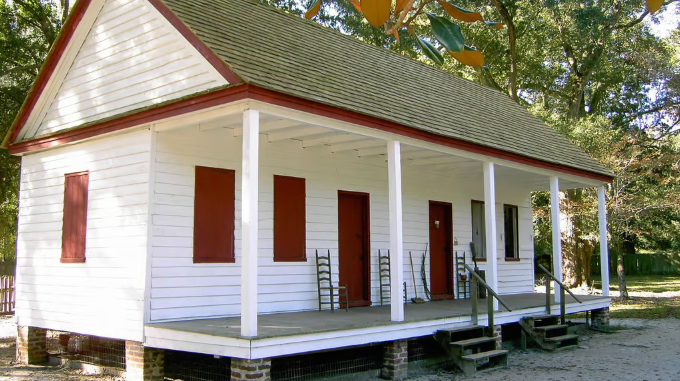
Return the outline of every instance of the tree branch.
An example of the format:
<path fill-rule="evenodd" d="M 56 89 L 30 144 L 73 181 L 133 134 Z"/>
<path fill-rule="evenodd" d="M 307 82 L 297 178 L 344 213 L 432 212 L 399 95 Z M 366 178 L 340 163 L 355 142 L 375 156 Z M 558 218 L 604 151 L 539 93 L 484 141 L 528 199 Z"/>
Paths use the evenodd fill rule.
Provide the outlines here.
<path fill-rule="evenodd" d="M 626 29 L 634 26 L 640 23 L 650 14 L 649 10 L 645 10 L 638 18 L 627 23 L 614 26 L 614 29 Z M 665 6 L 678 1 L 680 0 L 668 0 L 661 5 Z"/>

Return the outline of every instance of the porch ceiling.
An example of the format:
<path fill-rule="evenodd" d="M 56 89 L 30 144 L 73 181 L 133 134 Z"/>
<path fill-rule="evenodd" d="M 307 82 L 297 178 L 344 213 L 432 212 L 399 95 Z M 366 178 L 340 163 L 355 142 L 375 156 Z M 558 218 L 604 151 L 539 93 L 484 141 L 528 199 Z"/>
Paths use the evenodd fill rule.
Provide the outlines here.
<path fill-rule="evenodd" d="M 284 144 L 291 141 L 299 142 L 301 147 L 307 149 L 326 147 L 332 154 L 343 155 L 350 155 L 379 164 L 387 162 L 387 146 L 385 138 L 371 136 L 373 131 L 366 129 L 366 134 L 334 128 L 265 112 L 260 112 L 260 133 L 268 144 Z M 459 179 L 469 181 L 483 181 L 483 160 L 458 155 L 440 150 L 429 149 L 402 143 L 402 166 L 441 175 L 454 176 Z M 495 169 L 497 186 L 512 186 L 532 190 L 549 190 L 549 175 L 529 171 L 498 164 Z M 242 117 L 241 113 L 231 113 L 210 118 L 199 118 L 200 122 L 183 124 L 183 127 L 192 127 L 206 133 L 229 130 L 234 137 L 243 136 Z M 568 189 L 590 187 L 594 185 L 577 179 L 560 177 L 560 189 Z"/>

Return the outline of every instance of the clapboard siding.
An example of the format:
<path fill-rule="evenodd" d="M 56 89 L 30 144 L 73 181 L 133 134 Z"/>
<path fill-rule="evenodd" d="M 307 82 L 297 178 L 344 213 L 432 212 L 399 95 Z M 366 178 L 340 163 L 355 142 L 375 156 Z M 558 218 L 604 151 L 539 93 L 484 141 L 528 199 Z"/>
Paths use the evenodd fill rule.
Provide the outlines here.
<path fill-rule="evenodd" d="M 206 61 L 156 9 L 145 0 L 107 0 L 94 23 L 54 97 L 41 112 L 35 132 L 30 137 L 44 135 L 184 96 L 227 84 L 226 80 Z"/>
<path fill-rule="evenodd" d="M 229 130 L 204 132 L 182 130 L 158 134 L 155 162 L 151 248 L 152 261 L 150 319 L 154 321 L 236 315 L 240 313 L 240 283 L 241 139 L 233 137 Z M 370 194 L 371 259 L 371 297 L 374 304 L 380 304 L 378 276 L 378 251 L 386 252 L 389 246 L 389 224 L 387 171 L 384 159 L 358 159 L 350 153 L 331 154 L 326 146 L 303 150 L 297 142 L 267 143 L 262 139 L 260 156 L 259 245 L 259 313 L 266 313 L 316 309 L 317 305 L 314 251 L 332 251 L 334 278 L 337 283 L 337 190 L 365 192 Z M 453 229 L 458 244 L 455 250 L 469 257 L 469 243 L 471 239 L 471 199 L 483 199 L 483 185 L 480 179 L 461 182 L 430 170 L 405 166 L 403 171 L 404 211 L 404 276 L 410 297 L 415 296 L 407 253 L 412 251 L 419 295 L 424 295 L 420 269 L 429 233 L 428 224 L 429 200 L 450 202 L 453 206 Z M 192 260 L 194 169 L 197 164 L 236 170 L 236 211 L 235 232 L 236 264 L 194 264 Z M 273 178 L 275 174 L 306 178 L 306 200 L 307 262 L 273 262 Z M 503 231 L 502 204 L 507 203 L 520 206 L 520 262 L 505 262 L 502 243 L 499 239 L 499 293 L 530 292 L 533 288 L 533 243 L 529 191 L 505 191 L 503 184 L 499 184 L 497 192 L 497 219 L 499 238 Z M 429 275 L 429 251 L 425 261 L 425 273 Z"/>
<path fill-rule="evenodd" d="M 17 304 L 16 313 L 21 324 L 109 337 L 141 341 L 144 311 L 144 278 L 147 243 L 149 161 L 151 144 L 149 131 L 139 131 L 22 157 L 22 167 L 17 247 Z M 64 174 L 89 170 L 90 177 L 86 239 L 86 262 L 81 264 L 60 263 L 64 188 Z"/>

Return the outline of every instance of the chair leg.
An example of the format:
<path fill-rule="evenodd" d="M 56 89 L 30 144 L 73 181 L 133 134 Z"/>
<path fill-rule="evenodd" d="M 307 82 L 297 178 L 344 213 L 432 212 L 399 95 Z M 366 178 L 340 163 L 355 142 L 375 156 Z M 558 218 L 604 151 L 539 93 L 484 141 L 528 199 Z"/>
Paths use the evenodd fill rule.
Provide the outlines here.
<path fill-rule="evenodd" d="M 345 297 L 345 309 L 347 313 L 348 311 L 348 307 L 349 303 L 348 302 L 348 289 L 346 284 L 344 291 Z"/>
<path fill-rule="evenodd" d="M 330 300 L 331 310 L 333 314 L 334 312 L 334 301 L 335 293 L 333 287 L 331 287 L 330 290 Z"/>

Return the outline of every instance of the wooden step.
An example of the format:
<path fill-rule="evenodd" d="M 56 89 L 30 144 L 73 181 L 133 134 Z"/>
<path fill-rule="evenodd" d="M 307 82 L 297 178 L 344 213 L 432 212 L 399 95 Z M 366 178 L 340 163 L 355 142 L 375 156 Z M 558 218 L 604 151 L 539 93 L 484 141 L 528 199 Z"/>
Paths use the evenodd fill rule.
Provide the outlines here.
<path fill-rule="evenodd" d="M 476 329 L 485 329 L 486 327 L 487 326 L 473 325 L 469 325 L 467 326 L 459 327 L 448 329 L 441 329 L 437 331 L 448 332 L 453 333 L 464 332 Z"/>
<path fill-rule="evenodd" d="M 539 315 L 535 316 L 529 316 L 524 319 L 542 320 L 549 319 L 558 318 L 561 316 L 555 315 Z"/>
<path fill-rule="evenodd" d="M 475 338 L 464 340 L 457 341 L 449 343 L 453 346 L 458 346 L 463 348 L 468 347 L 476 346 L 477 345 L 496 341 L 496 337 L 478 337 L 480 338 Z"/>
<path fill-rule="evenodd" d="M 548 325 L 544 326 L 534 327 L 534 330 L 544 330 L 544 331 L 560 329 L 568 329 L 569 326 L 568 325 L 564 325 L 559 324 L 555 325 Z"/>
<path fill-rule="evenodd" d="M 577 339 L 576 340 L 578 341 L 578 335 L 561 335 L 563 336 L 558 336 L 546 338 L 544 340 L 548 342 L 560 342 Z"/>
<path fill-rule="evenodd" d="M 491 350 L 493 351 L 481 352 L 474 354 L 462 356 L 462 359 L 470 361 L 476 361 L 489 358 L 505 355 L 507 355 L 508 351 L 506 350 Z"/>

